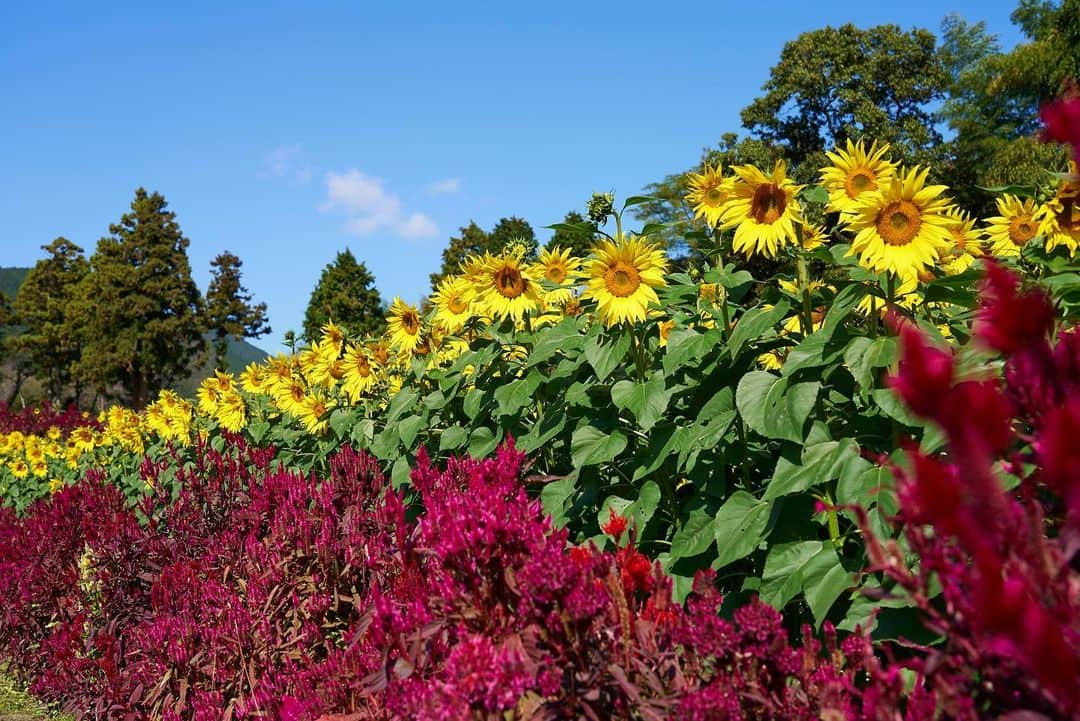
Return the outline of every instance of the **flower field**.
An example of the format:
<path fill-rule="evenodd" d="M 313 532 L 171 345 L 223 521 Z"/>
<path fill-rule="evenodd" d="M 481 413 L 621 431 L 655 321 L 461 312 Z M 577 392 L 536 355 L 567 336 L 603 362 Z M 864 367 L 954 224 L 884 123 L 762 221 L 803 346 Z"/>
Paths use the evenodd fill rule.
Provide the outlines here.
<path fill-rule="evenodd" d="M 469 259 L 420 308 L 395 298 L 382 337 L 352 337 L 331 322 L 313 341 L 234 375 L 217 372 L 190 399 L 167 390 L 142 409 L 0 411 L 0 660 L 39 697 L 83 718 L 240 719 L 492 718 L 881 719 L 1074 718 L 1080 715 L 1080 580 L 1074 567 L 1080 532 L 1080 487 L 1074 438 L 1080 431 L 1080 271 L 1080 181 L 1075 164 L 1042 187 L 998 189 L 996 216 L 976 220 L 954 206 L 949 188 L 928 183 L 929 168 L 899 168 L 883 145 L 861 141 L 833 149 L 816 185 L 796 185 L 784 167 L 706 166 L 691 176 L 687 198 L 713 250 L 705 267 L 680 267 L 652 241 L 657 228 L 624 229 L 624 212 L 648 199 L 595 197 L 589 211 L 614 232 L 598 234 L 588 255 L 516 245 Z M 774 274 L 756 279 L 745 263 L 765 260 Z"/>

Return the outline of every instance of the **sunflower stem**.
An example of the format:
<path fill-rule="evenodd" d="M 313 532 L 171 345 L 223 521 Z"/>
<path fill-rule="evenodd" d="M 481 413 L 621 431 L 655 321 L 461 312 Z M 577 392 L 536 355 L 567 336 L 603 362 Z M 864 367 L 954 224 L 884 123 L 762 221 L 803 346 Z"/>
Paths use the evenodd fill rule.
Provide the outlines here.
<path fill-rule="evenodd" d="M 891 311 L 895 302 L 895 275 L 891 272 L 887 273 L 886 290 L 887 308 Z"/>
<path fill-rule="evenodd" d="M 812 315 L 808 268 L 805 253 L 800 250 L 797 259 L 797 269 L 799 286 L 801 290 L 802 300 L 802 311 L 800 319 L 804 337 L 807 337 L 813 330 L 813 320 Z M 797 227 L 796 230 L 800 245 L 802 242 L 802 232 L 801 227 Z"/>
<path fill-rule="evenodd" d="M 870 324 L 870 335 L 871 339 L 877 339 L 877 325 L 878 321 L 877 312 L 877 302 L 876 304 L 877 296 L 871 291 L 870 298 L 870 316 L 869 320 Z"/>
<path fill-rule="evenodd" d="M 645 383 L 645 361 L 643 344 L 634 327 L 629 321 L 626 321 L 626 331 L 630 334 L 631 342 L 631 351 L 639 382 Z"/>

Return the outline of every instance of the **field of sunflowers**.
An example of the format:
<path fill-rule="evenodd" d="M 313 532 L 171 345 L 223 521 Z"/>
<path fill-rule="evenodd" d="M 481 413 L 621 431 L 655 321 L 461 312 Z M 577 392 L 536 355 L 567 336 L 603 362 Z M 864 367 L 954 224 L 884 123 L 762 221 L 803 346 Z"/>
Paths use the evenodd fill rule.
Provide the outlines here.
<path fill-rule="evenodd" d="M 995 216 L 977 220 L 952 205 L 949 188 L 928 183 L 929 168 L 898 168 L 883 145 L 859 140 L 834 149 L 817 185 L 796 185 L 784 167 L 704 167 L 692 176 L 687 203 L 710 230 L 713 251 L 706 267 L 680 272 L 650 238 L 656 228 L 624 229 L 624 213 L 644 198 L 602 208 L 607 224 L 587 257 L 517 245 L 466 261 L 421 308 L 395 298 L 381 338 L 352 337 L 330 322 L 317 340 L 242 371 L 205 378 L 193 399 L 167 390 L 140 412 L 116 406 L 96 415 L 44 408 L 3 415 L 0 425 L 0 661 L 38 697 L 83 718 L 241 719 L 494 718 L 878 719 L 1075 718 L 1080 712 L 1080 594 L 1075 564 L 1080 515 L 1075 433 L 1080 432 L 1080 267 L 1080 179 L 1075 164 L 1040 187 L 1000 189 Z M 741 261 L 768 258 L 776 275 L 755 279 Z"/>

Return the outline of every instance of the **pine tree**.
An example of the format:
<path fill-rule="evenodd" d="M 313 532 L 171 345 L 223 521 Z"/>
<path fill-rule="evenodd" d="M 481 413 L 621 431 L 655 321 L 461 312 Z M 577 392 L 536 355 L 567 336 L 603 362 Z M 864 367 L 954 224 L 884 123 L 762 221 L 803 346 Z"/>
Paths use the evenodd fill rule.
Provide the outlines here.
<path fill-rule="evenodd" d="M 89 274 L 90 266 L 81 247 L 60 236 L 49 244 L 41 247 L 49 256 L 40 260 L 30 270 L 19 288 L 13 308 L 14 315 L 27 331 L 13 338 L 15 347 L 28 354 L 34 375 L 38 377 L 51 400 L 58 402 L 67 400 L 62 396 L 73 380 L 73 370 L 81 355 L 78 329 L 70 316 L 70 309 L 78 284 Z M 80 389 L 76 386 L 73 397 L 78 398 Z"/>
<path fill-rule="evenodd" d="M 226 356 L 229 339 L 254 338 L 271 333 L 271 329 L 267 322 L 267 303 L 252 304 L 252 294 L 241 284 L 241 272 L 242 260 L 233 254 L 225 250 L 211 262 L 212 278 L 207 291 L 203 315 L 204 329 L 211 335 L 216 367 L 222 370 L 226 368 Z"/>
<path fill-rule="evenodd" d="M 316 286 L 311 295 L 304 318 L 304 335 L 309 341 L 320 337 L 320 329 L 331 320 L 351 334 L 363 336 L 380 334 L 385 326 L 385 321 L 380 294 L 374 286 L 374 278 L 363 262 L 358 262 L 347 247 L 343 252 L 338 253 L 334 262 L 325 267 Z"/>
<path fill-rule="evenodd" d="M 185 376 L 192 360 L 206 350 L 200 320 L 202 298 L 192 278 L 187 249 L 189 244 L 163 196 L 138 188 L 130 212 L 123 215 L 120 222 L 109 227 L 112 235 L 101 239 L 90 261 L 91 271 L 78 286 L 72 314 L 85 340 L 78 368 L 80 374 L 102 391 L 118 383 L 133 406 L 141 409 L 153 395 L 177 379 Z"/>

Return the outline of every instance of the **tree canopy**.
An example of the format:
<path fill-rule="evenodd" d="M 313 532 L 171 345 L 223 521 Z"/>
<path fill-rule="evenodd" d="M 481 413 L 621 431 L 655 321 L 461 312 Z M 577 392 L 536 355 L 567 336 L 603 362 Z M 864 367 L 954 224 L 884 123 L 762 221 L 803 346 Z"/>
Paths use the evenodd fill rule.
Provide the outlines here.
<path fill-rule="evenodd" d="M 89 272 L 90 266 L 81 247 L 60 236 L 49 244 L 41 247 L 48 255 L 33 266 L 20 286 L 13 307 L 13 316 L 26 330 L 13 338 L 13 346 L 29 355 L 33 373 L 42 380 L 50 398 L 60 401 L 73 380 L 73 371 L 81 355 L 81 346 L 78 330 L 71 321 L 69 309 L 74 299 L 76 289 Z M 72 393 L 77 400 L 79 393 L 76 387 Z"/>
<path fill-rule="evenodd" d="M 574 255 L 581 257 L 586 256 L 594 244 L 597 225 L 591 221 L 586 220 L 579 212 L 571 210 L 565 216 L 544 247 L 549 250 L 557 247 L 570 249 Z"/>
<path fill-rule="evenodd" d="M 357 335 L 373 335 L 381 332 L 385 324 L 382 299 L 374 284 L 375 279 L 364 263 L 357 261 L 350 249 L 338 253 L 334 261 L 325 267 L 312 293 L 305 313 L 304 336 L 311 341 L 320 337 L 320 329 L 330 321 Z"/>
<path fill-rule="evenodd" d="M 432 291 L 436 289 L 441 281 L 448 276 L 458 273 L 462 262 L 466 257 L 488 253 L 497 253 L 512 242 L 521 241 L 534 255 L 536 247 L 535 233 L 528 222 L 515 216 L 500 219 L 490 233 L 485 231 L 473 220 L 459 229 L 459 234 L 450 238 L 448 245 L 442 252 L 440 270 L 429 275 Z"/>
<path fill-rule="evenodd" d="M 204 330 L 211 335 L 217 368 L 224 370 L 228 339 L 255 338 L 272 332 L 267 320 L 267 307 L 265 302 L 253 304 L 251 294 L 241 283 L 241 271 L 242 261 L 234 254 L 224 250 L 211 263 L 211 280 L 207 291 L 203 319 Z"/>
<path fill-rule="evenodd" d="M 185 376 L 189 363 L 206 349 L 200 319 L 202 297 L 192 278 L 187 251 L 189 244 L 162 194 L 138 188 L 129 213 L 124 214 L 119 223 L 110 226 L 111 236 L 101 238 L 90 261 L 91 270 L 78 285 L 72 309 L 72 320 L 79 329 L 83 345 L 77 371 L 102 392 L 119 383 L 132 406 L 142 408 L 152 396 L 176 378 Z"/>
<path fill-rule="evenodd" d="M 903 162 L 927 162 L 942 139 L 936 129 L 931 105 L 944 97 L 949 82 L 932 32 L 918 28 L 906 31 L 893 24 L 863 29 L 847 24 L 806 32 L 786 44 L 763 89 L 764 93 L 741 112 L 742 123 L 752 136 L 782 148 L 784 155 L 793 166 L 807 165 L 804 180 L 824 159 L 824 151 L 846 140 L 865 136 L 892 144 L 892 155 Z"/>

